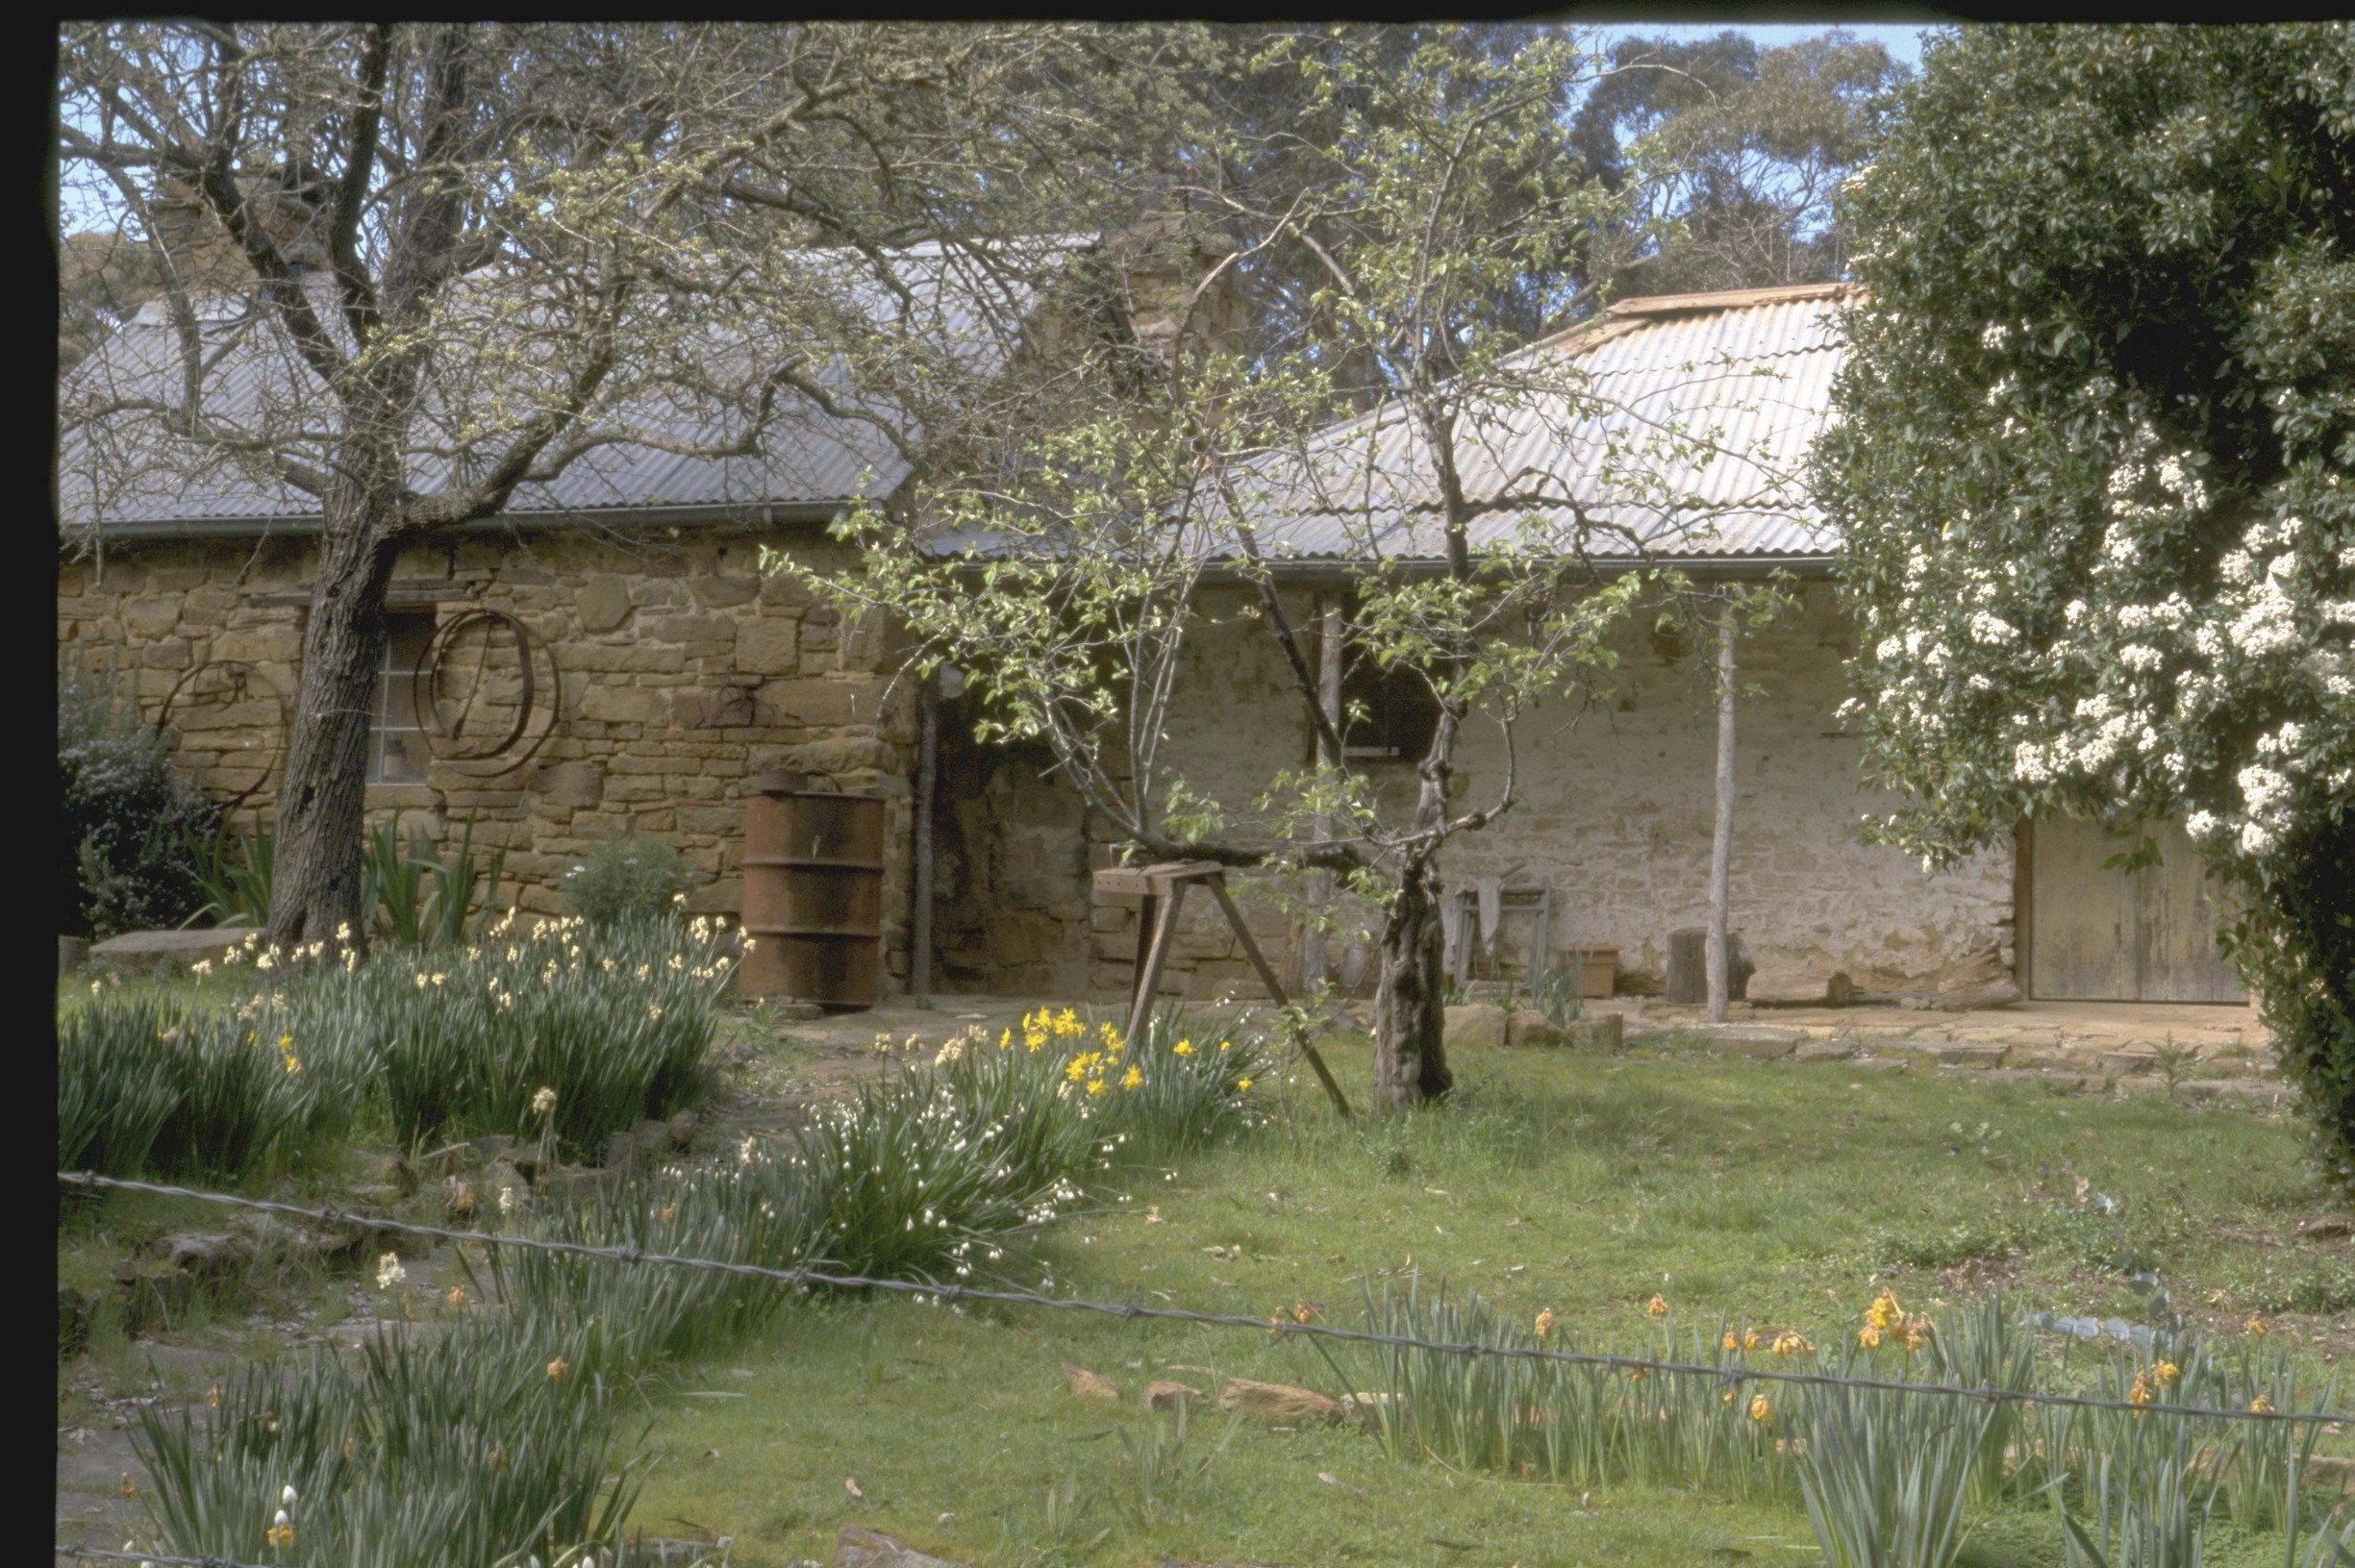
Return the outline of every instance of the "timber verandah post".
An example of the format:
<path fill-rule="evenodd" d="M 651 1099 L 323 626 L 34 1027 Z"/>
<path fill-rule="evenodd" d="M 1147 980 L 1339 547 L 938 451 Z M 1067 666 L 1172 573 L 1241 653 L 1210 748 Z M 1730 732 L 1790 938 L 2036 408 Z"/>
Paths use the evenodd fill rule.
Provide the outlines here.
<path fill-rule="evenodd" d="M 1730 1004 L 1729 888 L 1733 817 L 1735 733 L 1736 623 L 1732 599 L 1725 596 L 1719 610 L 1716 679 L 1717 717 L 1714 819 L 1709 889 L 1710 904 L 1706 943 L 1707 1005 L 1709 1022 L 1723 1023 L 1728 1019 Z"/>

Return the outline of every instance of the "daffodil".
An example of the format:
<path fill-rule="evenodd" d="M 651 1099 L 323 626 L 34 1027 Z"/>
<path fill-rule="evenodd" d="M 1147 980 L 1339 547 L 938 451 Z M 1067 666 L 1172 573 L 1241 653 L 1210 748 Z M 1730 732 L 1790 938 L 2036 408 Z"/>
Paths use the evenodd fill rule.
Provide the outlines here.
<path fill-rule="evenodd" d="M 1772 1411 L 1771 1403 L 1764 1393 L 1753 1397 L 1748 1407 L 1748 1413 L 1751 1420 L 1763 1423 L 1770 1418 Z"/>
<path fill-rule="evenodd" d="M 1646 1304 L 1645 1308 L 1646 1314 L 1657 1318 L 1666 1315 L 1670 1308 L 1663 1296 L 1655 1293 Z"/>
<path fill-rule="evenodd" d="M 1535 1331 L 1539 1339 L 1543 1340 L 1550 1337 L 1556 1326 L 1557 1318 L 1550 1308 L 1540 1309 L 1535 1320 Z"/>

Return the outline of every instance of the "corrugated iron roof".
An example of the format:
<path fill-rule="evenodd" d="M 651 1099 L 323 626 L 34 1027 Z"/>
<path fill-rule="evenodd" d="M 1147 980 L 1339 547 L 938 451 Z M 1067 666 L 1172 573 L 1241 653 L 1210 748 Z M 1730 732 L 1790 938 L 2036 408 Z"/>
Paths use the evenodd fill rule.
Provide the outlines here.
<path fill-rule="evenodd" d="M 1466 413 L 1456 449 L 1465 493 L 1476 503 L 1530 498 L 1488 513 L 1470 531 L 1474 552 L 1523 550 L 1629 562 L 1641 559 L 1822 564 L 1837 555 L 1839 536 L 1807 494 L 1801 472 L 1811 445 L 1830 415 L 1830 386 L 1846 350 L 1840 320 L 1844 286 L 1816 285 L 1630 299 L 1515 357 L 1526 386 Z M 1395 405 L 1328 427 L 1298 452 L 1261 458 L 1239 487 L 1262 557 L 1277 561 L 1440 560 L 1439 493 L 1423 442 Z M 966 531 L 934 538 L 937 554 L 983 556 L 1042 547 L 1039 539 Z M 1240 543 L 1216 523 L 1208 525 L 1213 561 L 1240 560 Z"/>
<path fill-rule="evenodd" d="M 1831 557 L 1839 540 L 1802 485 L 1803 461 L 1830 413 L 1830 386 L 1844 354 L 1839 285 L 1630 300 L 1520 356 L 1533 388 L 1486 417 L 1471 410 L 1456 451 L 1466 494 L 1476 502 L 1530 496 L 1474 525 L 1474 549 L 1558 548 L 1607 558 L 1650 555 L 1685 559 Z M 1252 507 L 1264 554 L 1292 559 L 1437 558 L 1439 490 L 1421 441 L 1401 412 L 1388 409 L 1321 433 L 1301 457 L 1274 463 Z M 1580 374 L 1558 375 L 1565 360 Z"/>
<path fill-rule="evenodd" d="M 840 417 L 805 396 L 789 395 L 748 455 L 716 457 L 683 454 L 639 443 L 607 444 L 579 457 L 552 481 L 519 486 L 506 515 L 546 517 L 744 507 L 825 507 L 896 489 L 910 467 L 875 420 L 905 426 L 889 403 L 862 399 L 839 357 L 814 379 L 836 405 L 873 418 Z M 316 519 L 319 503 L 275 477 L 164 434 L 152 417 L 125 415 L 113 422 L 67 430 L 60 441 L 59 515 L 63 529 L 126 525 L 154 534 L 195 523 Z M 904 296 L 850 267 L 841 292 L 879 325 L 905 321 L 945 345 L 965 369 L 984 372 L 1002 361 L 1038 296 L 1022 272 L 985 268 L 934 243 L 888 253 Z M 223 296 L 196 302 L 206 360 L 202 406 L 230 425 L 284 427 L 328 395 L 269 312 L 248 298 Z M 180 339 L 161 302 L 154 302 L 73 370 L 63 395 L 178 403 L 184 371 Z M 600 414 L 599 422 L 653 431 L 680 444 L 721 445 L 744 427 L 741 413 L 647 390 Z M 409 459 L 410 484 L 427 494 L 449 480 L 448 460 L 422 450 Z M 1040 242 L 1056 265 L 1094 240 L 1073 236 Z M 447 416 L 428 414 L 421 448 L 437 445 Z M 716 363 L 736 345 L 711 344 Z"/>

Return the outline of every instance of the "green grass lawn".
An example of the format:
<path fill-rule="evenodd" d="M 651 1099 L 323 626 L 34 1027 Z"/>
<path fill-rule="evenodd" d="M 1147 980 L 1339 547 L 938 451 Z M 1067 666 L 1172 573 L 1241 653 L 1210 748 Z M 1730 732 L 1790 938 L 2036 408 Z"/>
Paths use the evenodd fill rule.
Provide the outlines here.
<path fill-rule="evenodd" d="M 1550 1307 L 1579 1345 L 1657 1346 L 1642 1304 L 1657 1291 L 1688 1321 L 1735 1320 L 1837 1339 L 1884 1282 L 1914 1307 L 2000 1283 L 2046 1307 L 2134 1315 L 2144 1309 L 2129 1273 L 2155 1271 L 2179 1308 L 2223 1331 L 2260 1313 L 2281 1341 L 2335 1356 L 2355 1308 L 2355 1250 L 2297 1232 L 2329 1206 L 2301 1169 L 2295 1124 L 2150 1099 L 2102 1101 L 1924 1070 L 1756 1062 L 1671 1051 L 1614 1057 L 1492 1052 L 1459 1054 L 1460 1102 L 1407 1120 L 1338 1126 L 1306 1082 L 1279 1091 L 1268 1123 L 1238 1143 L 1113 1174 L 1109 1203 L 1058 1224 L 1039 1263 L 1062 1293 L 1265 1315 L 1305 1301 L 1340 1325 L 1358 1325 L 1363 1282 L 1420 1277 L 1482 1294 L 1517 1319 Z M 650 1533 L 734 1534 L 741 1564 L 828 1557 L 839 1526 L 864 1523 L 952 1556 L 1009 1563 L 1797 1564 L 1817 1560 L 1803 1515 L 1689 1495 L 1627 1489 L 1591 1494 L 1391 1458 L 1357 1431 L 1240 1428 L 1190 1494 L 1146 1508 L 1134 1444 L 1171 1425 L 1140 1403 L 1146 1381 L 1166 1376 L 1212 1392 L 1230 1374 L 1340 1391 L 1371 1372 L 1337 1375 L 1307 1344 L 1244 1332 L 1022 1310 L 956 1312 L 903 1302 L 842 1302 L 794 1314 L 776 1335 L 684 1374 L 652 1398 L 652 1441 L 663 1457 L 635 1518 Z M 2058 1563 L 2057 1536 L 2042 1514 L 1983 1521 L 1964 1560 L 1983 1565 Z M 1089 1403 L 1065 1391 L 1065 1360 L 1115 1379 L 1124 1404 Z M 2221 1531 L 2210 1542 L 2217 1563 L 2280 1562 L 2279 1537 L 2238 1542 Z M 1362 1101 L 1365 1048 L 1335 1044 L 1336 1069 Z M 1226 1423 L 1208 1410 L 1193 1419 L 1187 1451 L 1208 1454 Z"/>

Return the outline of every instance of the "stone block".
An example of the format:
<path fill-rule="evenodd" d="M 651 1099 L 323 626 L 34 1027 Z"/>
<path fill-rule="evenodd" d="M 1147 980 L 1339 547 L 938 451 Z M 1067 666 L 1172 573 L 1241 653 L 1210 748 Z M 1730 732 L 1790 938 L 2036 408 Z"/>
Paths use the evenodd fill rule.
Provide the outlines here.
<path fill-rule="evenodd" d="M 589 579 L 575 591 L 574 606 L 584 631 L 601 633 L 618 629 L 628 619 L 632 610 L 630 585 L 619 577 L 595 577 Z"/>
<path fill-rule="evenodd" d="M 1448 1047 L 1472 1049 L 1502 1046 L 1508 1042 L 1510 1021 L 1504 1008 L 1493 1004 L 1472 1003 L 1448 1008 L 1444 1010 L 1443 1036 Z"/>
<path fill-rule="evenodd" d="M 778 616 L 757 616 L 740 619 L 736 625 L 735 663 L 739 669 L 755 675 L 794 676 L 800 666 L 798 623 L 793 618 Z"/>
<path fill-rule="evenodd" d="M 535 791 L 550 805 L 569 809 L 595 808 L 602 800 L 605 770 L 602 764 L 589 759 L 549 763 L 539 769 L 534 784 Z"/>

